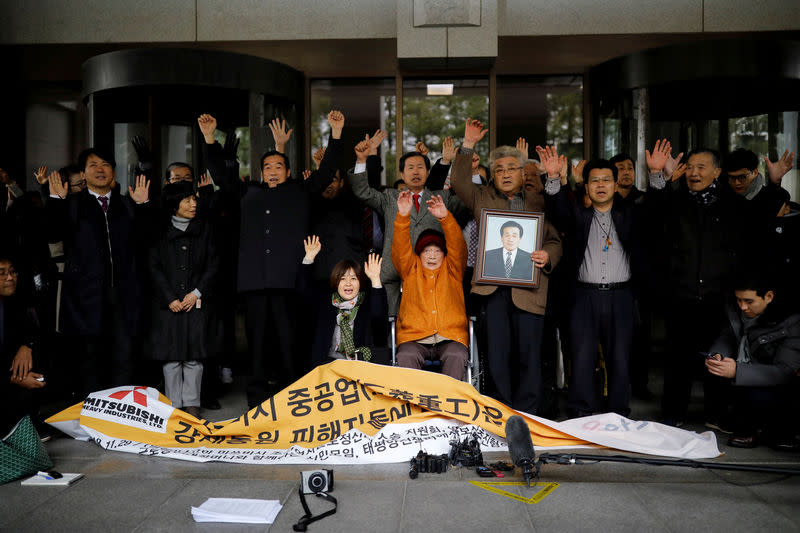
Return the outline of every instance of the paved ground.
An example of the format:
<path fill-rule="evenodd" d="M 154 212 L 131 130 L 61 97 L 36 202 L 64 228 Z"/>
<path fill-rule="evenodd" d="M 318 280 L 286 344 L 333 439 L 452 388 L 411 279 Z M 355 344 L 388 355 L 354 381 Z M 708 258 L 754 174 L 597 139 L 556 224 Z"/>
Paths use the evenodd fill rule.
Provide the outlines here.
<path fill-rule="evenodd" d="M 308 526 L 311 532 L 434 532 L 611 531 L 659 532 L 700 531 L 800 531 L 800 476 L 782 480 L 780 475 L 713 471 L 699 469 L 606 463 L 578 466 L 544 465 L 540 481 L 559 485 L 538 503 L 530 504 L 477 487 L 469 481 L 487 481 L 468 469 L 452 469 L 444 474 L 422 474 L 417 480 L 409 480 L 407 463 L 365 466 L 335 466 L 335 495 L 339 501 L 339 513 Z M 292 524 L 303 514 L 297 493 L 301 466 L 198 463 L 106 451 L 92 444 L 57 437 L 46 445 L 58 471 L 83 473 L 86 477 L 69 488 L 21 487 L 17 481 L 0 486 L 0 531 L 162 532 L 209 531 L 231 532 L 292 531 Z M 229 497 L 277 499 L 285 506 L 272 526 L 193 523 L 189 507 L 198 506 L 209 497 Z M 725 436 L 718 434 L 721 450 L 727 453 L 717 461 L 800 467 L 800 454 L 781 454 L 764 447 L 751 450 L 727 449 Z M 232 388 L 222 400 L 223 410 L 203 412 L 208 418 L 219 420 L 240 414 L 246 407 L 241 386 Z M 657 415 L 655 402 L 636 402 L 633 418 L 650 419 Z M 512 486 L 503 489 L 529 499 L 541 489 Z M 315 499 L 309 502 L 315 513 L 328 509 L 329 503 Z M 501 481 L 521 481 L 518 471 Z M 496 454 L 489 459 L 508 459 L 504 454 Z M 688 429 L 705 430 L 700 425 Z"/>

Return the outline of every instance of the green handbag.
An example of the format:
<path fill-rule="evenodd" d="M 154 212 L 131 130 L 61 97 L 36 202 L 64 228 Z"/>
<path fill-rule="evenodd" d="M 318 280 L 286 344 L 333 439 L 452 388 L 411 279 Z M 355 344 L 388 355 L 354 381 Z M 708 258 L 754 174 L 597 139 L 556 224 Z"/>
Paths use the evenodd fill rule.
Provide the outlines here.
<path fill-rule="evenodd" d="M 26 415 L 17 424 L 8 435 L 0 443 L 0 484 L 35 474 L 39 471 L 52 469 L 53 464 L 31 421 L 30 417 Z"/>

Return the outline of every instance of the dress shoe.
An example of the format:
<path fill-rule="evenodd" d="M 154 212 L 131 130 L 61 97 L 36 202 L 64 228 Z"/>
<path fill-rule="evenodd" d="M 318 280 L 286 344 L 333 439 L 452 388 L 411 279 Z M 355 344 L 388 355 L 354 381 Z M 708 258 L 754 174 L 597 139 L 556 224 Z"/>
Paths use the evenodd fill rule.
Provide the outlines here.
<path fill-rule="evenodd" d="M 182 409 L 187 413 L 199 419 L 202 419 L 201 414 L 201 408 L 198 406 L 187 406 Z"/>
<path fill-rule="evenodd" d="M 760 442 L 760 433 L 756 432 L 751 434 L 743 435 L 735 435 L 729 438 L 727 444 L 728 446 L 738 448 L 754 448 L 758 446 Z"/>
<path fill-rule="evenodd" d="M 800 437 L 796 436 L 790 437 L 778 438 L 770 443 L 770 447 L 774 450 L 784 452 L 796 452 L 800 451 Z"/>

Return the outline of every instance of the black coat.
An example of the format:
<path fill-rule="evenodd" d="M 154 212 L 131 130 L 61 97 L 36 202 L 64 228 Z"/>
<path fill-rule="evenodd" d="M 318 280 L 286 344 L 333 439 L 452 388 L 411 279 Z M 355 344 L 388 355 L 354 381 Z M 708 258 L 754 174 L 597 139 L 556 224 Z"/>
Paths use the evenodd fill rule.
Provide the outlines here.
<path fill-rule="evenodd" d="M 710 205 L 702 206 L 691 194 L 683 181 L 676 190 L 668 184 L 663 190 L 649 189 L 647 193 L 647 209 L 663 222 L 663 237 L 660 244 L 669 252 L 666 257 L 668 264 L 666 284 L 672 299 L 680 301 L 714 301 L 723 302 L 731 288 L 732 274 L 743 258 L 745 249 L 754 245 L 753 230 L 762 226 L 752 213 L 747 201 L 722 184 L 718 185 L 718 199 Z"/>
<path fill-rule="evenodd" d="M 318 284 L 327 286 L 330 274 L 334 266 L 341 260 L 349 259 L 361 264 L 366 257 L 363 229 L 364 209 L 360 202 L 345 185 L 336 198 L 326 199 L 319 195 L 312 200 L 312 221 L 311 234 L 319 236 L 322 248 L 314 263 L 314 281 Z"/>
<path fill-rule="evenodd" d="M 209 315 L 214 302 L 214 287 L 219 267 L 219 259 L 212 230 L 205 221 L 195 219 L 190 222 L 185 232 L 169 224 L 155 246 L 149 251 L 149 268 L 153 291 L 152 313 L 153 319 L 149 351 L 152 358 L 158 360 L 197 360 L 207 357 L 209 340 Z M 182 301 L 184 296 L 197 288 L 201 294 L 201 306 L 186 312 L 173 313 L 168 306 L 174 300 Z"/>
<path fill-rule="evenodd" d="M 46 205 L 50 242 L 64 241 L 65 268 L 63 280 L 60 329 L 65 333 L 80 335 L 100 335 L 102 330 L 104 307 L 104 291 L 113 288 L 124 305 L 122 311 L 130 334 L 135 335 L 139 328 L 141 306 L 140 257 L 150 232 L 151 211 L 149 204 L 136 204 L 127 196 L 120 196 L 118 185 L 112 192 L 106 217 L 99 202 L 86 190 L 61 199 L 51 198 Z"/>
<path fill-rule="evenodd" d="M 226 192 L 238 191 L 240 198 L 240 235 L 238 257 L 238 291 L 242 292 L 278 288 L 294 288 L 304 253 L 303 240 L 309 235 L 311 195 L 320 194 L 330 183 L 336 172 L 335 163 L 338 159 L 342 141 L 331 137 L 319 170 L 314 172 L 307 180 L 289 179 L 273 189 L 260 182 L 242 183 L 231 179 L 226 169 L 221 146 L 217 143 L 211 145 L 205 144 L 207 165 L 213 177 Z"/>

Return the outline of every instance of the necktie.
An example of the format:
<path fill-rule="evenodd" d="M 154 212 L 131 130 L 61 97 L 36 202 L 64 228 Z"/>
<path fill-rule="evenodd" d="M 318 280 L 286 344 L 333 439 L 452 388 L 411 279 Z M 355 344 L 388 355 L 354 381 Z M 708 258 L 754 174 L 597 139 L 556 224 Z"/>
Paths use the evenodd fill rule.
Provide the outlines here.
<path fill-rule="evenodd" d="M 419 194 L 414 194 L 413 196 L 415 207 L 418 214 L 419 211 L 420 204 L 419 199 Z"/>
<path fill-rule="evenodd" d="M 505 262 L 505 276 L 506 278 L 510 278 L 511 271 L 512 269 L 512 265 L 511 258 L 512 252 L 507 252 L 507 254 Z"/>
<path fill-rule="evenodd" d="M 103 196 L 99 196 L 98 199 L 100 202 L 104 213 L 107 213 L 108 209 L 109 202 L 107 197 Z"/>

